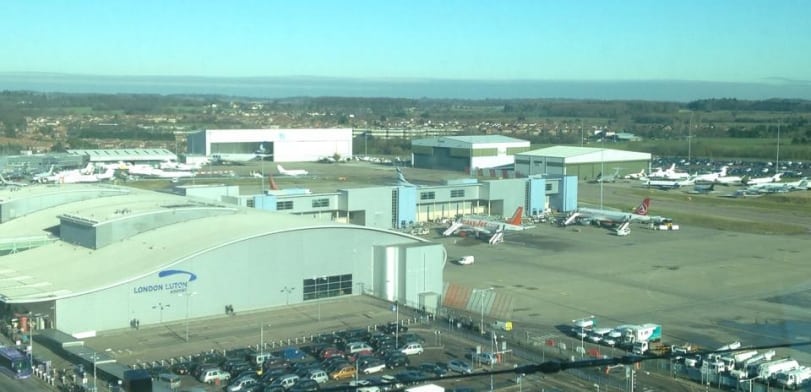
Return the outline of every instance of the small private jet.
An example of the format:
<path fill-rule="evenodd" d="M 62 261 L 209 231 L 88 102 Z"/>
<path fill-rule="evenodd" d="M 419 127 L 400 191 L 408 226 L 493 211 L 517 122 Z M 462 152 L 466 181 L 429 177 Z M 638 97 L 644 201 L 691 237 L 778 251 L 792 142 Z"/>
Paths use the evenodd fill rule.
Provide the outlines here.
<path fill-rule="evenodd" d="M 302 169 L 293 169 L 289 170 L 285 169 L 279 164 L 277 164 L 277 168 L 278 172 L 282 175 L 295 177 L 308 175 L 309 171 Z"/>

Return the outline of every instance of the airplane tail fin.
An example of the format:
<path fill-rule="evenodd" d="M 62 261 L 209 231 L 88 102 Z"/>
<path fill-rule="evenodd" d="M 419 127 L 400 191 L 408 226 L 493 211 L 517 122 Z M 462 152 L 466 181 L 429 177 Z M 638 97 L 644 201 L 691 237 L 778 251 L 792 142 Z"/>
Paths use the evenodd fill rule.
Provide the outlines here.
<path fill-rule="evenodd" d="M 667 171 L 672 172 L 675 170 L 676 165 L 674 162 L 668 170 L 667 168 Z"/>
<path fill-rule="evenodd" d="M 642 202 L 634 211 L 635 214 L 640 215 L 647 215 L 649 206 L 650 204 L 650 198 L 645 198 Z"/>
<path fill-rule="evenodd" d="M 523 207 L 519 206 L 516 210 L 514 214 L 507 222 L 508 223 L 512 225 L 516 225 L 518 226 L 522 225 L 522 223 Z"/>
<path fill-rule="evenodd" d="M 277 170 L 278 170 L 280 174 L 285 174 L 286 171 L 281 165 L 277 164 Z"/>
<path fill-rule="evenodd" d="M 271 190 L 279 190 L 279 189 L 271 173 L 268 173 L 269 177 L 269 185 Z"/>
<path fill-rule="evenodd" d="M 397 185 L 404 186 L 410 186 L 412 185 L 404 176 L 399 166 L 397 168 L 396 166 L 397 178 Z"/>
<path fill-rule="evenodd" d="M 720 171 L 720 175 L 719 176 L 723 177 L 727 175 L 728 166 L 723 166 Z"/>

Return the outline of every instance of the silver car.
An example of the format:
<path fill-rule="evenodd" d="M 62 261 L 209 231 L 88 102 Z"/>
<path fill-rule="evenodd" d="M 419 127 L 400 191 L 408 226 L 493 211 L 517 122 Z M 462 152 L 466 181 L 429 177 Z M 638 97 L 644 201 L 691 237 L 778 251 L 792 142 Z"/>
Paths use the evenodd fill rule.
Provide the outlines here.
<path fill-rule="evenodd" d="M 454 359 L 449 361 L 447 365 L 449 370 L 455 372 L 462 374 L 469 374 L 473 372 L 471 365 L 466 362 L 458 359 Z"/>

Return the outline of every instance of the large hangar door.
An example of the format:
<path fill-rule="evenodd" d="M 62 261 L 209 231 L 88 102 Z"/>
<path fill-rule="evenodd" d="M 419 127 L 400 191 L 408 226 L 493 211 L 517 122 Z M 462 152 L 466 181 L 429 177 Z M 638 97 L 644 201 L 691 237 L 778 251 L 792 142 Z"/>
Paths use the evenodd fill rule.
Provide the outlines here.
<path fill-rule="evenodd" d="M 391 302 L 397 301 L 401 304 L 418 309 L 423 308 L 434 310 L 439 302 L 438 295 L 443 291 L 443 270 L 446 258 L 445 248 L 441 244 L 427 243 L 411 243 L 392 246 L 381 246 L 375 247 L 374 274 L 374 291 L 375 295 Z M 437 298 L 433 303 L 430 298 Z M 427 294 L 436 294 L 436 297 Z"/>

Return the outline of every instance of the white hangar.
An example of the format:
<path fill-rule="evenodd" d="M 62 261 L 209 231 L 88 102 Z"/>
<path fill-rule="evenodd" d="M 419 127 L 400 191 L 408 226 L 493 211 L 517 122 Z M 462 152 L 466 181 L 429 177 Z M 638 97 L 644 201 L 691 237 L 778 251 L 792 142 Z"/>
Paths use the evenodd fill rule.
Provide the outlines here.
<path fill-rule="evenodd" d="M 132 327 L 133 322 L 142 325 L 225 314 L 227 307 L 238 312 L 309 302 L 333 297 L 365 294 L 432 311 L 437 308 L 443 288 L 443 269 L 447 256 L 443 246 L 403 233 L 377 228 L 318 221 L 293 215 L 238 207 L 173 195 L 114 186 L 88 185 L 65 185 L 58 187 L 27 187 L 15 192 L 0 191 L 0 237 L 4 237 L 0 276 L 0 309 L 13 314 L 27 314 L 39 328 L 54 328 L 75 336 L 87 336 L 99 331 Z"/>
<path fill-rule="evenodd" d="M 222 129 L 204 130 L 187 135 L 187 151 L 189 155 L 202 155 L 226 161 L 244 161 L 260 158 L 277 162 L 316 161 L 322 158 L 337 156 L 341 158 L 348 158 L 353 155 L 352 146 L 352 128 L 325 128 L 323 129 Z"/>

